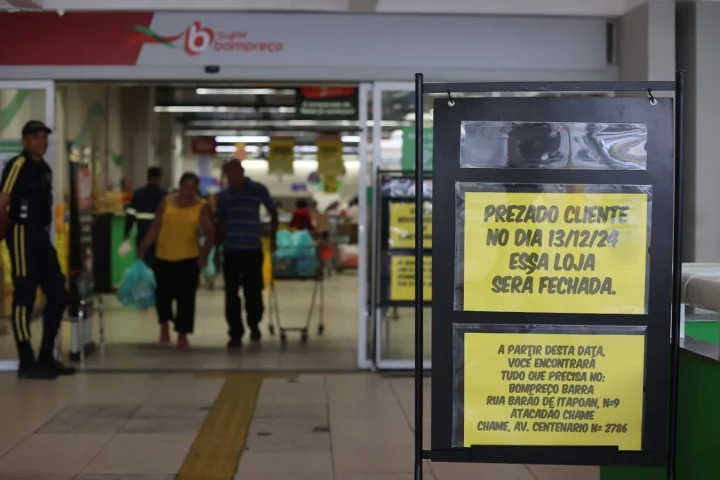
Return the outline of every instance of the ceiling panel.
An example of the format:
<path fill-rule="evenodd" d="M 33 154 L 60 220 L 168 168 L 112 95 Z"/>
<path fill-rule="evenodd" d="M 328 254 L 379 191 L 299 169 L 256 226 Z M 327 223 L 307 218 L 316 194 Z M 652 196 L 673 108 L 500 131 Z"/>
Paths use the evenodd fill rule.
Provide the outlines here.
<path fill-rule="evenodd" d="M 211 10 L 307 12 L 370 12 L 393 13 L 452 14 L 581 16 L 595 16 L 610 17 L 622 15 L 639 0 L 443 0 L 247 0 L 205 0 L 200 6 L 196 0 L 0 0 L 0 8 L 11 8 L 15 4 L 36 4 L 46 9 L 71 10 L 199 10 L 207 11 Z"/>

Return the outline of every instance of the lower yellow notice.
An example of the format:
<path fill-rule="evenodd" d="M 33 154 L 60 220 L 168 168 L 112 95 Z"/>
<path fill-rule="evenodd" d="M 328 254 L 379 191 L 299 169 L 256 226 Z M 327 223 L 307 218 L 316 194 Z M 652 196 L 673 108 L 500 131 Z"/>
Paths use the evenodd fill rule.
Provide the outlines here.
<path fill-rule="evenodd" d="M 615 335 L 504 333 L 465 333 L 464 341 L 464 446 L 483 445 L 548 446 L 617 446 L 620 450 L 635 451 L 642 449 L 643 400 L 645 335 Z"/>
<path fill-rule="evenodd" d="M 390 262 L 390 301 L 413 301 L 415 297 L 415 257 L 407 255 L 392 255 Z M 423 293 L 425 301 L 430 301 L 432 294 L 432 260 L 431 256 L 424 256 L 423 274 L 424 280 Z"/>

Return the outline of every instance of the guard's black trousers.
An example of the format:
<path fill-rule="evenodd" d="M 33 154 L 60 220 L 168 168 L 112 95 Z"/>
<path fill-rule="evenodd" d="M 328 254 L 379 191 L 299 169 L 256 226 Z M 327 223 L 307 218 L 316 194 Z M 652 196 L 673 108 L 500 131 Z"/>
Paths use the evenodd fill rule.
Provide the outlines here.
<path fill-rule="evenodd" d="M 40 360 L 49 360 L 53 358 L 55 341 L 68 300 L 68 296 L 65 284 L 65 278 L 61 271 L 56 251 L 51 242 L 46 228 L 42 226 L 12 224 L 6 237 L 10 256 L 14 290 L 11 320 L 21 364 L 35 361 L 30 341 L 30 322 L 38 288 L 43 291 L 46 301 L 43 319 L 43 334 L 40 355 Z"/>
<path fill-rule="evenodd" d="M 226 318 L 229 328 L 229 336 L 234 340 L 240 340 L 244 333 L 241 310 L 242 306 L 239 294 L 240 285 L 243 287 L 247 324 L 251 331 L 257 331 L 264 312 L 264 308 L 262 294 L 264 286 L 264 282 L 262 269 L 263 265 L 263 253 L 260 249 L 250 251 L 224 251 L 223 271 L 225 287 L 225 308 Z"/>

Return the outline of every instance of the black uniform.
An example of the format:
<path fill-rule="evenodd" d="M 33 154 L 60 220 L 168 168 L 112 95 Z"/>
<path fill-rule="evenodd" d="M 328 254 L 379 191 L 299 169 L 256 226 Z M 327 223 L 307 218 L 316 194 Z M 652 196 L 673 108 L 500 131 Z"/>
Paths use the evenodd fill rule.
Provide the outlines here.
<path fill-rule="evenodd" d="M 42 344 L 39 355 L 40 363 L 49 366 L 57 365 L 54 356 L 55 340 L 68 299 L 64 276 L 61 271 L 56 251 L 50 240 L 50 230 L 52 215 L 52 172 L 44 160 L 34 161 L 24 151 L 21 155 L 8 161 L 3 170 L 1 184 L 3 193 L 10 196 L 9 225 L 6 240 L 10 255 L 14 289 L 12 314 L 11 318 L 19 355 L 21 374 L 24 369 L 36 363 L 30 341 L 29 323 L 32 315 L 38 287 L 42 289 L 46 299 L 44 314 Z"/>
<path fill-rule="evenodd" d="M 154 184 L 149 184 L 144 187 L 137 189 L 134 193 L 129 207 L 126 211 L 125 237 L 128 237 L 136 219 L 137 225 L 136 246 L 139 247 L 143 240 L 155 216 L 156 211 L 163 199 L 167 194 L 166 190 Z M 154 269 L 155 257 L 155 248 L 154 245 L 147 250 L 144 260 L 147 265 Z"/>

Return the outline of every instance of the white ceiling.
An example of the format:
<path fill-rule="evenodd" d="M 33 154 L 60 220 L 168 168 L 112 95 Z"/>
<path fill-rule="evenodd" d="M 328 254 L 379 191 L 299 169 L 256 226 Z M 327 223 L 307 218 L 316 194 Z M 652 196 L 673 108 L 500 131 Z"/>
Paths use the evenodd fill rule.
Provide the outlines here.
<path fill-rule="evenodd" d="M 626 10 L 645 0 L 204 0 L 201 4 L 195 0 L 0 0 L 0 9 L 49 9 L 62 11 L 75 10 L 206 10 L 326 12 L 367 12 L 390 13 L 516 15 L 559 15 L 612 17 L 622 15 Z M 650 0 L 654 1 L 671 1 L 669 0 Z"/>

